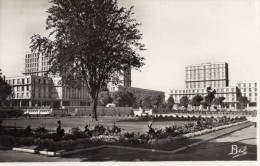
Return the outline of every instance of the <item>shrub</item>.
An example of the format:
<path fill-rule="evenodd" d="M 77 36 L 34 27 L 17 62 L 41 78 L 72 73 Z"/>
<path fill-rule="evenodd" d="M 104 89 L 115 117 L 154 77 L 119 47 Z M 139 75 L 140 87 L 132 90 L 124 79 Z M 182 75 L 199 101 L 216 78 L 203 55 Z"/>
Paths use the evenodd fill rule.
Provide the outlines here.
<path fill-rule="evenodd" d="M 95 136 L 102 135 L 104 134 L 106 130 L 104 126 L 100 125 L 96 125 L 94 128 L 93 133 Z"/>
<path fill-rule="evenodd" d="M 36 128 L 35 133 L 43 135 L 48 134 L 48 130 L 43 127 L 38 126 L 40 127 Z"/>

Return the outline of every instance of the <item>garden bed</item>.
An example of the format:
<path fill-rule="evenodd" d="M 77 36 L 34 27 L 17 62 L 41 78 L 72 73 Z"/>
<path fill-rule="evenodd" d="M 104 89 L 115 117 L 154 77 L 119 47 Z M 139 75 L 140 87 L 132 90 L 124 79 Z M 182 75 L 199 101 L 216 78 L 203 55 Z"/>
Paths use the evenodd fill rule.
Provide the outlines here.
<path fill-rule="evenodd" d="M 189 123 L 181 125 L 173 125 L 164 129 L 166 130 L 157 130 L 150 125 L 147 134 L 140 134 L 135 132 L 129 133 L 121 133 L 121 129 L 114 125 L 111 129 L 98 125 L 92 130 L 86 130 L 86 132 L 80 131 L 79 129 L 75 128 L 69 133 L 64 134 L 63 136 L 58 138 L 56 133 L 48 133 L 47 129 L 38 128 L 38 130 L 28 134 L 22 131 L 17 132 L 9 131 L 2 131 L 0 135 L 0 146 L 9 147 L 21 147 L 26 146 L 33 147 L 37 150 L 58 151 L 62 150 L 69 151 L 105 145 L 112 145 L 133 147 L 151 149 L 173 150 L 196 142 L 201 141 L 197 136 L 214 132 L 224 129 L 226 129 L 240 125 L 246 122 L 245 118 L 226 118 L 203 118 L 195 124 L 196 123 Z"/>

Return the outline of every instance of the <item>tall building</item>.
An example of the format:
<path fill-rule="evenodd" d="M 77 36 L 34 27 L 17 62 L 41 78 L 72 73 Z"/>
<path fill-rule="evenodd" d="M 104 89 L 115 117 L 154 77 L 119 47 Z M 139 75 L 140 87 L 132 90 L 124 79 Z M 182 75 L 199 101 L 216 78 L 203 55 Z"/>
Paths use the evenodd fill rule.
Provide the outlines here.
<path fill-rule="evenodd" d="M 179 103 L 181 97 L 186 96 L 190 99 L 196 95 L 200 95 L 203 96 L 207 95 L 206 88 L 209 87 L 216 90 L 216 97 L 225 97 L 225 100 L 223 102 L 226 108 L 236 109 L 237 105 L 238 99 L 241 95 L 239 89 L 235 86 L 229 86 L 229 72 L 228 65 L 226 62 L 216 63 L 211 63 L 207 62 L 209 63 L 204 63 L 196 65 L 190 65 L 185 67 L 185 75 L 186 73 L 185 86 L 186 88 L 179 89 L 175 89 L 171 91 L 171 96 L 172 94 L 174 98 L 176 103 Z"/>
<path fill-rule="evenodd" d="M 196 65 L 192 65 L 186 66 L 185 70 L 186 76 L 185 82 L 186 88 L 197 88 L 216 87 L 222 87 L 229 86 L 229 85 L 228 64 L 224 62 L 225 63 L 211 63 L 207 62 L 209 63 L 204 63 Z"/>
<path fill-rule="evenodd" d="M 46 54 L 40 53 L 30 53 L 25 55 L 25 64 L 24 75 L 29 75 L 44 76 L 46 74 L 50 67 L 50 64 L 48 64 L 49 59 L 50 58 L 44 55 Z"/>
<path fill-rule="evenodd" d="M 90 104 L 90 97 L 85 87 L 81 89 L 71 88 L 65 86 L 60 83 L 61 79 L 60 77 L 44 77 L 49 68 L 51 64 L 48 64 L 49 58 L 44 55 L 45 54 L 39 53 L 31 53 L 25 55 L 25 71 L 23 76 L 15 77 L 10 77 L 5 80 L 9 83 L 13 90 L 13 94 L 7 102 L 7 105 L 18 106 L 25 106 L 29 107 L 34 106 L 49 106 L 58 108 L 64 106 L 84 106 Z"/>

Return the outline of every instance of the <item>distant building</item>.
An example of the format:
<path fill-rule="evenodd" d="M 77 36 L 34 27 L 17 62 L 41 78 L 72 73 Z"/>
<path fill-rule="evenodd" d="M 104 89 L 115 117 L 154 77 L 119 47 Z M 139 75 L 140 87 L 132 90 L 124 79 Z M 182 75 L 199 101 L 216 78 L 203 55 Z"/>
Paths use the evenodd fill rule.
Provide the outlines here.
<path fill-rule="evenodd" d="M 119 90 L 122 89 L 126 90 L 133 93 L 135 97 L 148 96 L 160 95 L 164 97 L 165 97 L 165 93 L 162 91 L 153 90 L 140 88 L 132 87 L 127 87 L 121 86 L 120 85 Z"/>
<path fill-rule="evenodd" d="M 46 77 L 45 75 L 50 68 L 50 64 L 48 63 L 49 59 L 48 57 L 41 53 L 31 53 L 25 55 L 25 70 L 22 76 L 14 77 L 10 77 L 5 80 L 11 85 L 13 89 L 13 95 L 7 100 L 6 105 L 15 106 L 25 106 L 29 107 L 34 106 L 47 106 L 54 107 L 58 108 L 64 106 L 85 106 L 90 104 L 90 97 L 87 92 L 86 88 L 79 89 L 73 88 L 69 88 L 61 84 L 60 85 L 61 77 Z"/>
<path fill-rule="evenodd" d="M 226 62 L 222 63 L 211 63 L 207 62 L 209 63 L 204 63 L 196 65 L 192 65 L 186 66 L 185 70 L 186 76 L 185 82 L 186 88 L 198 88 L 217 87 L 224 87 L 229 86 L 229 85 L 228 64 Z"/>
<path fill-rule="evenodd" d="M 231 108 L 236 109 L 237 107 L 237 103 L 239 95 L 240 97 L 239 89 L 235 86 L 231 87 L 215 87 L 211 88 L 216 90 L 215 98 L 216 97 L 225 97 L 225 100 L 222 102 L 224 103 L 226 108 Z M 186 88 L 184 89 L 176 89 L 171 91 L 171 93 L 174 99 L 175 103 L 179 103 L 181 97 L 186 96 L 190 99 L 192 99 L 195 95 L 199 95 L 203 97 L 207 95 L 207 93 L 206 88 L 194 88 L 190 89 Z"/>
<path fill-rule="evenodd" d="M 227 63 L 225 62 L 215 63 L 211 63 L 207 62 L 209 63 L 204 63 L 196 65 L 189 65 L 185 67 L 185 87 L 187 88 L 177 89 L 173 89 L 171 92 L 175 101 L 175 103 L 179 103 L 181 97 L 186 96 L 190 99 L 192 99 L 192 97 L 196 95 L 200 95 L 203 97 L 207 95 L 206 88 L 209 87 L 216 90 L 216 94 L 215 97 L 223 97 L 226 99 L 223 101 L 225 108 L 236 109 L 237 107 L 238 99 L 241 95 L 239 89 L 235 86 L 229 86 L 229 68 Z"/>
<path fill-rule="evenodd" d="M 28 76 L 12 77 L 6 78 L 6 82 L 11 85 L 13 94 L 7 100 L 5 105 L 14 106 L 24 107 L 43 106 L 48 106 L 58 108 L 64 106 L 82 106 L 89 105 L 90 99 L 88 94 L 85 89 L 78 90 L 69 88 L 62 86 L 59 82 L 61 78 L 49 78 L 41 76 L 27 75 Z"/>
<path fill-rule="evenodd" d="M 30 53 L 25 55 L 25 68 L 23 74 L 25 75 L 29 75 L 44 76 L 46 74 L 50 67 L 50 64 L 48 63 L 49 59 L 45 54 L 41 53 Z"/>
<path fill-rule="evenodd" d="M 256 109 L 257 105 L 257 82 L 242 82 L 242 81 L 237 83 L 237 86 L 241 93 L 241 95 L 247 97 L 250 102 L 248 105 L 248 108 L 251 109 Z"/>

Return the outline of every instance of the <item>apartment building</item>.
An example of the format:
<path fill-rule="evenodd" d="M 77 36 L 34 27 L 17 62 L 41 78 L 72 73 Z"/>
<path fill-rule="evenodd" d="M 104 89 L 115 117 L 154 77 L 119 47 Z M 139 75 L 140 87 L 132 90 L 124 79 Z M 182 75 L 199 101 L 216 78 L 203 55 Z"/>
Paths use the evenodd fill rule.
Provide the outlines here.
<path fill-rule="evenodd" d="M 180 98 L 184 96 L 187 96 L 191 100 L 193 96 L 198 95 L 205 96 L 207 95 L 206 88 L 209 87 L 216 90 L 216 93 L 215 97 L 225 97 L 225 100 L 223 102 L 226 108 L 235 109 L 237 108 L 237 103 L 240 96 L 240 90 L 235 86 L 229 86 L 229 68 L 227 63 L 226 62 L 214 63 L 206 62 L 208 63 L 204 63 L 195 65 L 189 65 L 185 67 L 185 88 L 177 89 L 173 89 L 171 92 L 175 101 L 175 103 L 179 103 Z"/>
<path fill-rule="evenodd" d="M 29 75 L 44 76 L 46 74 L 50 67 L 50 64 L 48 63 L 49 59 L 44 53 L 30 53 L 25 55 L 25 66 L 23 74 L 25 75 Z"/>
<path fill-rule="evenodd" d="M 27 107 L 42 106 L 47 106 L 52 107 L 59 108 L 63 106 L 84 106 L 90 104 L 90 98 L 85 88 L 79 89 L 74 89 L 63 86 L 60 82 L 60 78 L 51 78 L 40 76 L 30 75 L 26 75 L 28 76 L 12 77 L 6 78 L 6 82 L 12 87 L 12 95 L 7 99 L 6 105 L 13 106 Z"/>
<path fill-rule="evenodd" d="M 237 108 L 237 101 L 240 94 L 239 93 L 239 89 L 235 86 L 231 86 L 227 87 L 215 87 L 211 88 L 216 90 L 216 94 L 215 97 L 225 97 L 225 100 L 222 102 L 225 103 L 225 108 L 233 108 L 233 109 Z M 208 95 L 207 94 L 206 88 L 185 88 L 183 89 L 176 89 L 171 91 L 171 93 L 174 99 L 175 103 L 179 103 L 181 97 L 186 96 L 190 99 L 197 95 L 204 96 Z"/>
<path fill-rule="evenodd" d="M 207 62 L 209 63 L 204 63 L 196 65 L 190 65 L 185 67 L 185 75 L 186 73 L 185 80 L 185 87 L 188 88 L 197 88 L 216 87 L 224 87 L 229 86 L 229 85 L 228 64 L 224 62 L 225 63 L 211 63 Z"/>

